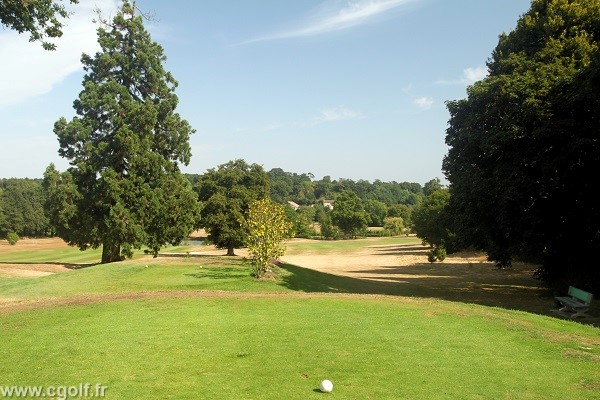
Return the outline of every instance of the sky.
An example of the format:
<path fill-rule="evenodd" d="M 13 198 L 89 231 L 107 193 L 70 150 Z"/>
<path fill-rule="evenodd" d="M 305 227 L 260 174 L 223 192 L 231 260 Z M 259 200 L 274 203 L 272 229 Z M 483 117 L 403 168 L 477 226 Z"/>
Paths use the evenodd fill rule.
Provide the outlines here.
<path fill-rule="evenodd" d="M 294 173 L 312 173 L 317 180 L 323 177 L 424 183 L 436 178 L 446 183 L 442 168 L 449 115 L 444 102 L 465 98 L 467 86 L 487 76 L 486 62 L 497 44 L 499 35 L 513 30 L 520 16 L 529 9 L 530 0 L 200 0 L 137 0 L 137 5 L 150 19 L 144 22 L 154 41 L 160 43 L 167 58 L 165 65 L 179 83 L 177 112 L 196 130 L 190 140 L 193 155 L 190 164 L 181 168 L 183 172 L 200 174 L 236 158 L 262 165 L 266 171 L 276 167 Z M 73 102 L 82 90 L 83 70 L 80 61 L 81 53 L 92 55 L 98 51 L 94 9 L 101 9 L 103 17 L 113 15 L 119 3 L 115 0 L 81 0 L 66 23 L 63 37 L 54 41 L 58 49 L 52 52 L 44 51 L 39 44 L 4 27 L 0 32 L 0 178 L 40 178 L 50 162 L 62 171 L 69 167 L 68 160 L 60 158 L 53 124 L 61 117 L 74 118 Z"/>

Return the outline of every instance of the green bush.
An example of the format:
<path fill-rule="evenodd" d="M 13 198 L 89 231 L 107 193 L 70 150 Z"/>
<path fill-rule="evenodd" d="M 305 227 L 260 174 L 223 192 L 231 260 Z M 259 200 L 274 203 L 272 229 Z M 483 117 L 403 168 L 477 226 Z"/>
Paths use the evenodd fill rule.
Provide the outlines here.
<path fill-rule="evenodd" d="M 15 245 L 18 241 L 20 239 L 18 235 L 14 232 L 9 232 L 6 238 L 10 245 Z"/>
<path fill-rule="evenodd" d="M 428 252 L 428 261 L 431 263 L 435 262 L 437 258 L 436 259 L 435 253 L 435 249 L 434 251 L 433 249 Z"/>
<path fill-rule="evenodd" d="M 447 253 L 445 246 L 441 245 L 438 246 L 435 246 L 433 249 L 428 252 L 428 260 L 431 264 L 432 263 L 436 261 L 440 261 L 441 262 L 445 260 Z"/>

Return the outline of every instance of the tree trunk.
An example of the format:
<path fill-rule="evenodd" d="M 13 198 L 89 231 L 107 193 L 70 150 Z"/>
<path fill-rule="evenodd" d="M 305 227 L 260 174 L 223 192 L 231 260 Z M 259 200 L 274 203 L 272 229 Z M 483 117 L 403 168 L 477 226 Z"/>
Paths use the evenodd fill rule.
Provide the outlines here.
<path fill-rule="evenodd" d="M 234 249 L 234 247 L 230 246 L 228 246 L 227 250 L 227 254 L 225 255 L 230 256 L 235 256 Z"/>
<path fill-rule="evenodd" d="M 120 261 L 122 260 L 120 252 L 120 244 L 116 243 L 103 243 L 102 254 L 101 264 Z"/>

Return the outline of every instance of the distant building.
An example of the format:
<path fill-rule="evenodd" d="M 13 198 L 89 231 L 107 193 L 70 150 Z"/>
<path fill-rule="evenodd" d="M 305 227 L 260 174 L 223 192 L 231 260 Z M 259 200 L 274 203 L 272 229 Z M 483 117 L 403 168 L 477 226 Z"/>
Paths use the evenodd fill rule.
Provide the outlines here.
<path fill-rule="evenodd" d="M 333 206 L 335 202 L 335 200 L 323 200 L 323 206 L 330 209 L 331 211 L 333 208 Z"/>
<path fill-rule="evenodd" d="M 299 208 L 301 206 L 296 203 L 292 201 L 288 201 L 287 203 L 288 203 L 296 212 Z"/>

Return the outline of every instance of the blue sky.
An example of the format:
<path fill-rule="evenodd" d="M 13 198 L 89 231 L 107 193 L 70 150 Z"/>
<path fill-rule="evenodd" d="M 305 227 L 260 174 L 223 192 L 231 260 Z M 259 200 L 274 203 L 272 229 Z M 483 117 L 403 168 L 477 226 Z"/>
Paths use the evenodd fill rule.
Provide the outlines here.
<path fill-rule="evenodd" d="M 145 24 L 155 40 L 165 48 L 166 67 L 178 81 L 179 112 L 197 131 L 191 139 L 192 162 L 181 170 L 196 174 L 238 158 L 263 165 L 266 170 L 277 167 L 292 172 L 314 174 L 317 180 L 328 174 L 333 179 L 341 178 L 422 183 L 437 177 L 446 182 L 440 167 L 447 149 L 444 140 L 449 116 L 444 101 L 465 98 L 467 86 L 486 75 L 485 63 L 497 43 L 499 34 L 513 30 L 520 15 L 529 10 L 530 0 L 212 0 L 192 1 L 136 0 L 139 7 L 155 19 Z M 44 52 L 37 43 L 29 43 L 26 36 L 4 29 L 0 33 L 0 177 L 40 177 L 51 161 L 62 171 L 69 164 L 57 155 L 58 144 L 51 127 L 59 117 L 73 118 L 72 104 L 81 90 L 83 72 L 79 61 L 81 53 L 93 54 L 97 49 L 93 9 L 96 5 L 107 15 L 115 11 L 115 0 L 79 1 L 55 52 Z"/>

